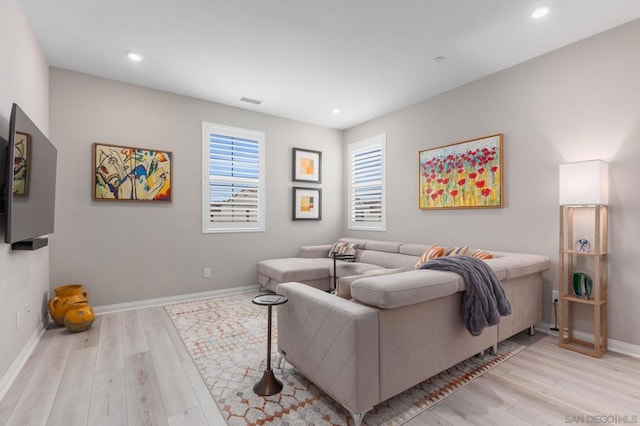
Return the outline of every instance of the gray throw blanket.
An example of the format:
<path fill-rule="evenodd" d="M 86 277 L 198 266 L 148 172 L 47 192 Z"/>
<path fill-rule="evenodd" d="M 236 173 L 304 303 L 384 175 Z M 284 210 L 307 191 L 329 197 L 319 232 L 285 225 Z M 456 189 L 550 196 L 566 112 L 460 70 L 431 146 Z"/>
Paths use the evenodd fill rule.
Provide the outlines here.
<path fill-rule="evenodd" d="M 467 329 L 473 336 L 480 335 L 485 327 L 496 325 L 500 322 L 500 316 L 511 315 L 511 308 L 498 279 L 493 270 L 482 260 L 474 257 L 457 255 L 453 256 L 441 257 L 430 260 L 421 265 L 419 269 L 430 269 L 453 272 L 463 277 L 466 287 L 466 291 L 463 296 L 461 315 Z"/>

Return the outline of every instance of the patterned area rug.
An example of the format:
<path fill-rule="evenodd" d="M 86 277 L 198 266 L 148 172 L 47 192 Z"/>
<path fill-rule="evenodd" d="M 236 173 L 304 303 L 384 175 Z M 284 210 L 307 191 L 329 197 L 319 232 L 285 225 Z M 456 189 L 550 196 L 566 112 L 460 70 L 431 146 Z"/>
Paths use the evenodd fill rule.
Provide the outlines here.
<path fill-rule="evenodd" d="M 259 381 L 266 367 L 267 307 L 252 304 L 251 299 L 259 293 L 240 294 L 169 305 L 165 307 L 217 404 L 229 425 L 254 425 L 271 424 L 294 425 L 352 425 L 348 412 L 285 362 L 277 352 L 277 307 L 273 308 L 273 319 L 272 368 L 275 374 L 285 385 L 281 393 L 270 397 L 259 397 L 253 391 L 254 384 Z M 364 425 L 399 425 L 421 413 L 464 385 L 524 349 L 522 345 L 509 341 L 500 343 L 498 356 L 473 357 L 376 406 L 364 418 Z"/>

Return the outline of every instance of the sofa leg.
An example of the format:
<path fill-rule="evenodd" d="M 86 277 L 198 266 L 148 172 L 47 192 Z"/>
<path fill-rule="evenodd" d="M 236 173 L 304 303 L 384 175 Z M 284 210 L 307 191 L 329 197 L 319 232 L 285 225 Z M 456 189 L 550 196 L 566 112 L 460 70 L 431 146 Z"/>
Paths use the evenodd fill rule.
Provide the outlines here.
<path fill-rule="evenodd" d="M 498 351 L 498 344 L 494 345 L 490 348 L 490 354 L 493 356 L 497 355 Z"/>
<path fill-rule="evenodd" d="M 366 411 L 361 413 L 355 413 L 346 407 L 343 406 L 350 414 L 353 421 L 354 426 L 361 426 L 365 415 L 369 410 Z"/>
<path fill-rule="evenodd" d="M 530 336 L 534 336 L 535 334 L 535 326 L 533 325 L 528 328 L 527 333 Z"/>

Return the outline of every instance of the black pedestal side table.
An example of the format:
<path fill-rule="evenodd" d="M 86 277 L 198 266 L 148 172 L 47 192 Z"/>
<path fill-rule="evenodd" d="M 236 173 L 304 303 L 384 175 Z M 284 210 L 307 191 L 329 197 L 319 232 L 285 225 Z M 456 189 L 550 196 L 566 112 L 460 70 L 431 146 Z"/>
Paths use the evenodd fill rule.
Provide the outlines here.
<path fill-rule="evenodd" d="M 337 268 L 336 261 L 341 260 L 349 262 L 354 262 L 357 258 L 357 256 L 352 254 L 342 254 L 335 252 L 331 252 L 330 257 L 333 258 L 333 288 L 330 293 L 335 294 L 337 291 Z"/>
<path fill-rule="evenodd" d="M 286 303 L 288 300 L 286 296 L 275 294 L 264 294 L 256 296 L 252 300 L 253 303 L 259 305 L 268 307 L 267 344 L 267 367 L 260 381 L 254 385 L 253 389 L 256 394 L 262 396 L 268 396 L 276 394 L 282 390 L 283 386 L 282 382 L 275 377 L 271 368 L 271 352 L 272 306 L 280 305 Z"/>

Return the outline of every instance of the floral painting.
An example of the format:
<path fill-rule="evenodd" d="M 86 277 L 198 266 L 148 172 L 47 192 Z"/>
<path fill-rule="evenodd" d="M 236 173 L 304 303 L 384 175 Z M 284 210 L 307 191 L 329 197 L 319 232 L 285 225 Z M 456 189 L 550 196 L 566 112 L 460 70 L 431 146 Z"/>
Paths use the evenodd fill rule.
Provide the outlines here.
<path fill-rule="evenodd" d="M 94 143 L 93 148 L 94 181 L 93 190 L 93 199 L 98 200 L 156 201 L 171 202 L 172 188 L 171 181 L 173 156 L 171 152 L 148 149 L 127 147 Z"/>
<path fill-rule="evenodd" d="M 497 134 L 481 138 L 452 144 L 419 152 L 419 209 L 472 208 L 503 207 L 502 176 L 502 146 L 503 134 Z"/>

